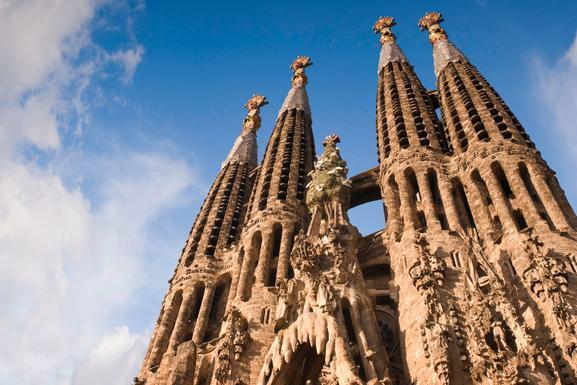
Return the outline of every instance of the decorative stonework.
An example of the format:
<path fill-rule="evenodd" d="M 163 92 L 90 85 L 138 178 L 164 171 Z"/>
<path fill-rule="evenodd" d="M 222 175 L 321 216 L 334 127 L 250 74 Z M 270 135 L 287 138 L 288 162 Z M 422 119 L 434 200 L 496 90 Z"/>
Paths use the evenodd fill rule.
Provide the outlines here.
<path fill-rule="evenodd" d="M 306 91 L 306 86 L 308 82 L 308 78 L 305 73 L 305 69 L 313 64 L 309 56 L 300 56 L 292 63 L 291 68 L 294 74 L 291 81 L 292 86 L 279 111 L 278 116 L 280 117 L 286 110 L 295 109 L 303 111 L 310 117 L 311 113 L 308 97 Z"/>
<path fill-rule="evenodd" d="M 230 378 L 231 372 L 231 362 L 240 360 L 245 350 L 245 346 L 249 340 L 248 323 L 240 311 L 235 306 L 229 310 L 225 320 L 226 324 L 225 332 L 218 341 L 215 352 L 215 377 L 219 384 L 224 384 Z"/>
<path fill-rule="evenodd" d="M 293 62 L 291 86 L 277 119 L 259 168 L 256 157 L 256 133 L 261 125 L 260 108 L 268 103 L 263 95 L 253 95 L 245 105 L 248 111 L 241 133 L 212 186 L 189 235 L 169 287 L 140 372 L 133 385 L 554 385 L 577 384 L 577 288 L 577 219 L 554 175 L 516 118 L 490 84 L 448 39 L 439 13 L 429 13 L 418 23 L 432 41 L 438 90 L 427 91 L 402 52 L 392 31 L 395 21 L 391 16 L 378 19 L 373 28 L 381 41 L 377 95 L 377 133 L 379 165 L 348 180 L 346 162 L 341 158 L 338 135 L 328 135 L 316 163 L 305 69 L 312 64 L 310 57 L 300 56 Z M 386 227 L 363 238 L 348 218 L 348 208 L 380 198 L 385 206 Z"/>
<path fill-rule="evenodd" d="M 245 108 L 249 111 L 243 122 L 243 129 L 241 134 L 236 140 L 225 161 L 221 164 L 221 168 L 234 161 L 245 162 L 249 162 L 251 169 L 257 166 L 257 152 L 256 133 L 261 125 L 260 108 L 269 103 L 264 96 L 258 94 L 252 96 L 245 105 Z"/>
<path fill-rule="evenodd" d="M 395 41 L 395 37 L 391 30 L 391 29 L 396 23 L 393 17 L 385 16 L 387 17 L 381 17 L 374 23 L 373 30 L 381 35 L 380 40 L 381 44 L 385 44 L 386 42 L 390 42 Z"/>

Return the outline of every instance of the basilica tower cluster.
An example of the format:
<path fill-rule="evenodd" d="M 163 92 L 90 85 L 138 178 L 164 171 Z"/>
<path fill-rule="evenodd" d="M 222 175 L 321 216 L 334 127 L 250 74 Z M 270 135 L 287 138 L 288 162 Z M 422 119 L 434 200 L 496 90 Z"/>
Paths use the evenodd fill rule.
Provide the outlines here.
<path fill-rule="evenodd" d="M 248 111 L 241 133 L 223 164 L 198 214 L 169 285 L 136 385 L 312 385 L 361 384 L 418 385 L 577 384 L 577 219 L 556 178 L 509 107 L 479 71 L 449 39 L 439 12 L 426 14 L 418 23 L 432 44 L 436 90 L 426 90 L 397 42 L 393 17 L 380 17 L 374 25 L 381 47 L 377 70 L 376 134 L 379 165 L 349 179 L 336 134 L 323 140 L 323 153 L 316 159 L 311 110 L 306 89 L 311 58 L 300 56 L 293 62 L 291 87 L 280 109 L 261 163 L 257 162 L 256 133 L 261 125 L 260 110 L 267 102 L 264 96 L 255 95 L 245 104 Z M 383 230 L 363 237 L 349 220 L 347 209 L 376 199 L 384 202 L 386 221 Z"/>

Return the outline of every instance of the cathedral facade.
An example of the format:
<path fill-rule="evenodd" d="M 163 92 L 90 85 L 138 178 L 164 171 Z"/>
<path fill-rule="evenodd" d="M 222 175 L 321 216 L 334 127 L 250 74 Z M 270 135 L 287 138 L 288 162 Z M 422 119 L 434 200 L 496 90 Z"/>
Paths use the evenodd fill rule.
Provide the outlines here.
<path fill-rule="evenodd" d="M 136 385 L 344 385 L 359 384 L 418 385 L 577 384 L 577 219 L 555 176 L 509 107 L 473 64 L 449 40 L 439 13 L 428 13 L 418 22 L 432 43 L 437 90 L 427 92 L 395 39 L 393 17 L 381 17 L 374 26 L 382 44 L 378 65 L 376 130 L 379 165 L 350 179 L 334 134 L 324 139 L 322 155 L 316 156 L 305 69 L 313 63 L 308 57 L 298 57 L 292 65 L 292 84 L 279 113 L 261 163 L 257 159 L 256 133 L 261 124 L 259 110 L 268 103 L 263 95 L 254 95 L 247 103 L 243 128 L 210 189 L 191 230 L 166 293 Z M 387 215 L 385 229 L 363 237 L 349 220 L 347 209 L 380 199 Z"/>

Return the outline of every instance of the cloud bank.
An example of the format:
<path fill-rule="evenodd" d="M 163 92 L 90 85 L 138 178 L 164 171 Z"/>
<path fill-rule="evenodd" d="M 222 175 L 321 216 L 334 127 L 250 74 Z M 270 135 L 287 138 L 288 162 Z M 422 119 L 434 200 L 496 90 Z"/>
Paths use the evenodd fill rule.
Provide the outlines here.
<path fill-rule="evenodd" d="M 560 149 L 567 158 L 566 164 L 577 164 L 577 119 L 575 113 L 577 109 L 577 34 L 571 45 L 561 58 L 553 62 L 549 62 L 542 58 L 533 59 L 532 65 L 537 103 L 543 108 L 539 110 L 544 123 L 548 125 L 544 126 L 552 136 L 558 138 L 554 141 L 562 145 Z M 571 190 L 577 189 L 577 185 L 574 179 L 568 180 L 571 184 Z"/>
<path fill-rule="evenodd" d="M 175 156 L 169 145 L 159 146 L 153 150 L 120 143 L 105 143 L 98 152 L 84 145 L 84 133 L 90 131 L 91 93 L 102 76 L 114 77 L 122 84 L 129 85 L 146 51 L 126 29 L 124 47 L 110 52 L 94 43 L 92 36 L 100 14 L 108 7 L 130 19 L 134 7 L 93 0 L 0 0 L 0 184 L 0 295 L 5 305 L 0 315 L 0 383 L 18 385 L 105 385 L 128 384 L 136 373 L 147 342 L 146 330 L 134 330 L 118 321 L 130 319 L 126 312 L 138 291 L 145 287 L 151 255 L 163 254 L 162 245 L 151 231 L 152 225 L 166 211 L 188 200 L 195 183 L 194 169 Z"/>

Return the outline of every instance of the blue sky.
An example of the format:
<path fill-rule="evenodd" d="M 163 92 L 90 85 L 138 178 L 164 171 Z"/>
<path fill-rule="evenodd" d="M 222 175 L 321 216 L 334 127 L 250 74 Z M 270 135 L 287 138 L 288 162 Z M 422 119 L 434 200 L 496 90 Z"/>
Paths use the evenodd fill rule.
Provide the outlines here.
<path fill-rule="evenodd" d="M 381 14 L 395 16 L 397 40 L 427 88 L 434 88 L 431 48 L 426 35 L 415 27 L 423 13 L 434 10 L 444 13 L 448 35 L 490 81 L 520 119 L 551 167 L 555 169 L 572 203 L 577 202 L 577 184 L 572 171 L 577 158 L 577 129 L 573 115 L 577 108 L 577 2 L 508 1 L 482 0 L 398 2 L 370 1 L 252 2 L 211 2 L 122 0 L 0 0 L 0 176 L 0 262 L 0 295 L 8 301 L 0 321 L 0 363 L 0 382 L 18 385 L 36 384 L 111 385 L 126 383 L 136 373 L 177 257 L 204 195 L 241 128 L 246 100 L 254 93 L 266 94 L 270 104 L 262 109 L 263 124 L 258 136 L 261 155 L 272 129 L 275 117 L 290 85 L 289 65 L 298 54 L 311 56 L 315 65 L 309 69 L 309 91 L 316 142 L 334 131 L 342 137 L 341 149 L 353 176 L 376 165 L 375 124 L 376 69 L 380 45 L 371 25 Z M 382 227 L 382 213 L 377 203 L 353 210 L 351 218 L 365 234 Z"/>

